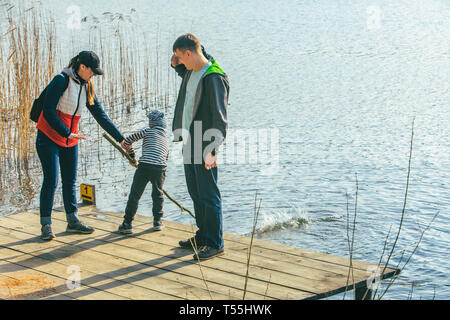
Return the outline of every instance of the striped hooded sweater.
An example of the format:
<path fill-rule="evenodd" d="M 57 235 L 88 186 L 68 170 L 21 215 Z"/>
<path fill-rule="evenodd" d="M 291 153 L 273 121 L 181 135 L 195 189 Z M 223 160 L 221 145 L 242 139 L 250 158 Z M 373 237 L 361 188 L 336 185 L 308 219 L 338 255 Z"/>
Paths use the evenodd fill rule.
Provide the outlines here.
<path fill-rule="evenodd" d="M 165 113 L 155 110 L 148 115 L 149 121 L 149 127 L 148 127 L 125 138 L 125 145 L 131 146 L 132 143 L 137 141 L 143 138 L 142 151 L 142 155 L 139 159 L 139 163 L 143 163 L 167 167 L 169 154 L 169 142 L 167 136 L 166 128 L 167 124 L 163 114 Z M 133 149 L 128 153 L 133 154 Z"/>

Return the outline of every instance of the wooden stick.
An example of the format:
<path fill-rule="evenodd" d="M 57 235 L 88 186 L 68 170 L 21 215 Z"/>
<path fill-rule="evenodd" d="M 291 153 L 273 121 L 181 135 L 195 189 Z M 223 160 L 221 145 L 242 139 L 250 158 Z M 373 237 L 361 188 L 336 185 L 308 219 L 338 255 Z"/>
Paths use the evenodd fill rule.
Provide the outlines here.
<path fill-rule="evenodd" d="M 103 137 L 111 143 L 125 158 L 131 162 L 132 162 L 133 159 L 119 146 L 110 136 L 105 133 L 103 133 Z"/>
<path fill-rule="evenodd" d="M 103 137 L 111 143 L 128 161 L 133 162 L 133 160 L 128 153 L 127 153 L 118 145 L 116 141 L 113 140 L 110 136 L 105 133 L 103 133 Z M 181 209 L 181 214 L 185 211 L 189 213 L 195 219 L 195 215 L 188 209 L 183 206 L 178 202 L 174 199 L 163 189 L 163 192 L 166 196 L 168 198 L 173 202 Z"/>

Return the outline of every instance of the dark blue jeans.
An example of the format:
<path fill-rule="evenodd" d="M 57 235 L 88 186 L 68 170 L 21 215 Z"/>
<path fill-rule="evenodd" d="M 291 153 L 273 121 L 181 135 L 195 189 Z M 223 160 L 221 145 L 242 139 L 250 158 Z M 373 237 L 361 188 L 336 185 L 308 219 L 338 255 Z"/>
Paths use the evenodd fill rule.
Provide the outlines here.
<path fill-rule="evenodd" d="M 42 166 L 43 174 L 43 182 L 40 195 L 40 220 L 42 225 L 51 224 L 51 216 L 56 188 L 57 188 L 59 171 L 61 172 L 62 188 L 63 198 L 67 221 L 70 223 L 78 221 L 76 191 L 76 186 L 78 155 L 78 145 L 68 148 L 59 146 L 50 139 L 42 132 L 39 129 L 36 140 L 36 149 Z"/>
<path fill-rule="evenodd" d="M 143 163 L 139 163 L 138 167 L 135 173 L 128 200 L 125 211 L 124 221 L 131 224 L 137 211 L 139 201 L 148 183 L 151 182 L 152 186 L 152 202 L 153 200 L 152 210 L 153 216 L 155 220 L 162 218 L 163 214 L 164 197 L 163 190 L 163 186 L 165 178 L 165 167 L 157 165 Z"/>
<path fill-rule="evenodd" d="M 199 228 L 196 234 L 196 240 L 208 246 L 219 249 L 224 247 L 223 237 L 222 204 L 221 195 L 217 183 L 218 173 L 217 168 L 205 169 L 204 164 L 184 164 L 185 176 L 188 190 L 194 205 L 197 227 Z"/>

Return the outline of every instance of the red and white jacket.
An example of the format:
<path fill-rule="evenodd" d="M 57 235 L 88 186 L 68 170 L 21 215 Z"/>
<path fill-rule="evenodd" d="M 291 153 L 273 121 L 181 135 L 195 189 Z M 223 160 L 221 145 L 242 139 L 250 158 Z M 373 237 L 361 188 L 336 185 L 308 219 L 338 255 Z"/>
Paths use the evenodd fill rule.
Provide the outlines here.
<path fill-rule="evenodd" d="M 73 147 L 78 143 L 79 139 L 69 139 L 68 136 L 72 133 L 78 134 L 79 130 L 79 122 L 87 101 L 87 97 L 86 90 L 87 84 L 82 84 L 74 74 L 72 68 L 67 68 L 63 70 L 69 77 L 69 80 L 67 88 L 59 98 L 55 112 L 60 121 L 71 131 L 65 136 L 61 135 L 61 129 L 57 131 L 54 127 L 51 126 L 44 116 L 45 109 L 40 116 L 36 127 L 43 132 L 53 141 L 57 144 L 64 147 Z M 46 102 L 53 100 L 50 98 L 58 98 L 56 97 L 46 98 Z M 47 94 L 57 95 L 50 90 Z M 61 74 L 56 77 L 63 77 L 63 75 Z"/>

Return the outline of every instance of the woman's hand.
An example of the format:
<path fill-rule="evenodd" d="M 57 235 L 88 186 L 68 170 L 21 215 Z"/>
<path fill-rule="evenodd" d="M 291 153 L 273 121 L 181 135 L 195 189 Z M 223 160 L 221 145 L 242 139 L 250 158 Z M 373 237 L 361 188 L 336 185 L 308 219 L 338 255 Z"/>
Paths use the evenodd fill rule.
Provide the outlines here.
<path fill-rule="evenodd" d="M 71 133 L 68 138 L 71 139 L 80 139 L 85 140 L 87 139 L 83 134 L 79 133 L 80 134 Z"/>

